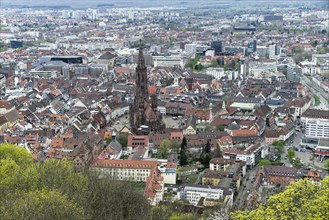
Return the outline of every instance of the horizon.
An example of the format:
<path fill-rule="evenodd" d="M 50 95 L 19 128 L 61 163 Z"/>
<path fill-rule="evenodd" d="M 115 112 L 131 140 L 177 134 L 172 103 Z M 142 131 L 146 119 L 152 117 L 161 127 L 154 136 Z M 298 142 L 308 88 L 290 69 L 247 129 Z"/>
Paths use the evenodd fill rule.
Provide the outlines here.
<path fill-rule="evenodd" d="M 96 0 L 92 1 L 86 0 L 58 0 L 54 2 L 50 2 L 45 0 L 2 0 L 0 2 L 2 8 L 31 7 L 70 7 L 73 9 L 82 8 L 99 7 L 99 5 L 108 5 L 108 7 L 120 7 L 124 8 L 141 7 L 156 7 L 181 6 L 194 7 L 200 5 L 200 1 L 196 0 L 158 0 L 154 1 L 142 0 L 133 0 L 135 1 L 127 0 L 120 1 L 116 0 Z M 202 2 L 202 7 L 219 6 L 219 3 L 225 3 L 225 4 L 241 6 L 242 3 L 248 3 L 248 5 L 258 5 L 262 2 L 264 7 L 272 6 L 276 7 L 281 5 L 290 5 L 303 2 L 309 6 L 319 6 L 323 5 L 323 3 L 327 4 L 327 0 L 315 0 L 311 2 L 304 0 L 292 0 L 288 2 L 284 0 L 273 0 L 269 1 L 263 0 L 254 0 L 256 1 L 248 0 L 206 0 Z"/>

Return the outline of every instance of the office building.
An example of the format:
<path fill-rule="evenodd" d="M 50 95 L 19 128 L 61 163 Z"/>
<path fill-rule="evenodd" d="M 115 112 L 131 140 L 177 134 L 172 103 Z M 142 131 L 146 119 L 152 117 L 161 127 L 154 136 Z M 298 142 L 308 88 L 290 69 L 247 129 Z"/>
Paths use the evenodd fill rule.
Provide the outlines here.
<path fill-rule="evenodd" d="M 276 59 L 277 53 L 277 45 L 275 44 L 273 44 L 269 46 L 269 58 L 272 59 Z"/>
<path fill-rule="evenodd" d="M 293 66 L 289 65 L 288 67 L 287 65 L 287 79 L 294 82 L 300 82 L 302 75 L 302 69 L 298 66 Z"/>
<path fill-rule="evenodd" d="M 215 55 L 220 55 L 220 53 L 224 52 L 224 42 L 219 40 L 215 40 L 217 41 L 212 41 L 211 46 L 212 50 L 213 48 L 215 52 Z"/>
<path fill-rule="evenodd" d="M 10 43 L 10 47 L 13 49 L 22 48 L 23 46 L 23 41 L 15 40 L 11 40 Z"/>
<path fill-rule="evenodd" d="M 301 120 L 305 128 L 305 135 L 306 137 L 315 138 L 329 138 L 329 112 L 328 110 L 308 109 L 302 115 Z"/>
<path fill-rule="evenodd" d="M 253 40 L 248 42 L 247 50 L 247 54 L 251 54 L 250 53 L 256 52 L 257 46 L 257 40 Z"/>

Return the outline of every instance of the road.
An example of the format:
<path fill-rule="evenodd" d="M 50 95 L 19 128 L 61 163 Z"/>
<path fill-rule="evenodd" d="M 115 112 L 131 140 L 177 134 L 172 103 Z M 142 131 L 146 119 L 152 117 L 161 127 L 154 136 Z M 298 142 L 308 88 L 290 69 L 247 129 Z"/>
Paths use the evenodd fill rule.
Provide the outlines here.
<path fill-rule="evenodd" d="M 324 110 L 329 110 L 329 105 L 328 101 L 329 99 L 329 94 L 325 92 L 322 88 L 308 78 L 307 77 L 303 77 L 302 80 L 302 84 L 304 81 L 304 83 L 311 91 L 311 92 L 319 97 L 321 102 L 320 106 L 317 107 Z"/>
<path fill-rule="evenodd" d="M 240 209 L 245 207 L 245 202 L 249 194 L 249 193 L 253 191 L 253 179 L 255 178 L 256 174 L 257 171 L 259 167 L 257 166 L 247 171 L 246 175 L 243 179 L 243 181 L 238 191 L 238 195 L 236 197 L 234 201 L 233 208 L 236 210 Z"/>

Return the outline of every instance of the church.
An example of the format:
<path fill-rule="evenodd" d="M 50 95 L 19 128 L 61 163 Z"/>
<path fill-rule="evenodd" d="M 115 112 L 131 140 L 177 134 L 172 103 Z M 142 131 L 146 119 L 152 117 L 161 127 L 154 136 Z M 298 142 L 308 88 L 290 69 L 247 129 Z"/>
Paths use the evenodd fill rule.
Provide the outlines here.
<path fill-rule="evenodd" d="M 135 96 L 133 104 L 130 107 L 130 125 L 131 131 L 135 134 L 147 134 L 152 131 L 161 132 L 165 130 L 165 126 L 162 120 L 162 116 L 157 109 L 157 99 L 156 95 L 149 96 L 148 89 L 147 69 L 145 63 L 143 52 L 143 48 L 140 46 L 137 65 L 136 70 L 136 79 Z"/>

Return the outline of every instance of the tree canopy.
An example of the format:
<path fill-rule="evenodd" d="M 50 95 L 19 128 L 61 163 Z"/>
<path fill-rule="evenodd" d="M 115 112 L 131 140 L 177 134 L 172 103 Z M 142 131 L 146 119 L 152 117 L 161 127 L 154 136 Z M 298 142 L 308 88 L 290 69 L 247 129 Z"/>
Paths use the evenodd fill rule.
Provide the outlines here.
<path fill-rule="evenodd" d="M 271 196 L 265 204 L 261 204 L 257 209 L 253 210 L 236 211 L 230 216 L 234 220 L 239 220 L 280 219 L 311 219 L 324 220 L 328 219 L 329 213 L 329 177 L 326 177 L 320 184 L 312 182 L 311 180 L 305 179 L 295 182 L 288 186 L 284 192 Z"/>
<path fill-rule="evenodd" d="M 43 163 L 34 162 L 31 155 L 23 148 L 8 144 L 0 144 L 0 213 L 1 219 L 11 220 L 12 219 L 37 219 L 89 219 L 145 219 L 145 217 L 150 216 L 150 208 L 148 202 L 141 193 L 134 188 L 130 183 L 112 180 L 107 178 L 99 178 L 98 173 L 90 172 L 80 173 L 74 172 L 74 167 L 72 161 L 64 160 L 56 160 L 48 159 Z"/>

